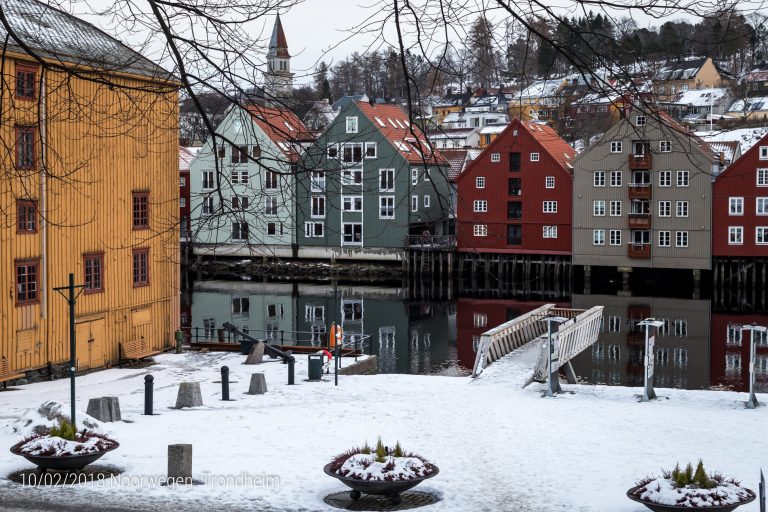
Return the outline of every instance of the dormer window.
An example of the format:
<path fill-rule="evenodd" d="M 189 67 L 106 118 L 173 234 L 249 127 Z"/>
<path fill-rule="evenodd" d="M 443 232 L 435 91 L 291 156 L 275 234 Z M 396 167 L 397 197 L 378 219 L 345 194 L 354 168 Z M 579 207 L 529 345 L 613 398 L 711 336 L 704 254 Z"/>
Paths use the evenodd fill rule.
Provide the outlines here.
<path fill-rule="evenodd" d="M 346 118 L 346 133 L 358 133 L 358 116 L 350 116 Z"/>

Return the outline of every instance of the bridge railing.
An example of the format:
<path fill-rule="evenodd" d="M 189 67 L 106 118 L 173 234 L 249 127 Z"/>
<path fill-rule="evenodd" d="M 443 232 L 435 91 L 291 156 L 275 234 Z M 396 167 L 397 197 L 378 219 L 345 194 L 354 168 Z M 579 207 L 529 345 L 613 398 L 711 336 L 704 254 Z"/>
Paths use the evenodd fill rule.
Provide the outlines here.
<path fill-rule="evenodd" d="M 540 320 L 547 316 L 551 316 L 551 311 L 555 309 L 555 304 L 546 304 L 534 310 L 517 317 L 482 334 L 476 355 L 472 376 L 477 377 L 481 374 L 485 367 L 516 349 L 536 338 L 546 331 L 546 324 Z"/>
<path fill-rule="evenodd" d="M 561 324 L 555 335 L 559 344 L 558 369 L 566 364 L 577 355 L 597 341 L 601 326 L 604 306 L 594 306 L 588 310 L 584 311 L 574 317 L 559 314 L 556 316 L 563 316 L 573 319 Z M 540 349 L 539 357 L 534 371 L 533 380 L 544 382 L 547 378 L 547 352 L 549 348 L 545 338 Z"/>

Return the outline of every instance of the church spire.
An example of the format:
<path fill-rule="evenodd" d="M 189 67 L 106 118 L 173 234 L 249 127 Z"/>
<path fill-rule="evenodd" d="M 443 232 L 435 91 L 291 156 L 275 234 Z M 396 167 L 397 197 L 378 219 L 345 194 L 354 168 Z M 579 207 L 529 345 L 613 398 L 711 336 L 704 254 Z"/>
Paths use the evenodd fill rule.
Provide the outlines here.
<path fill-rule="evenodd" d="M 267 65 L 268 69 L 265 75 L 265 86 L 266 92 L 274 98 L 286 98 L 292 96 L 294 74 L 290 70 L 290 55 L 288 51 L 288 45 L 279 14 L 278 14 L 275 21 L 267 55 Z"/>
<path fill-rule="evenodd" d="M 284 32 L 279 14 L 278 14 L 274 25 L 269 47 L 269 52 L 268 57 L 272 58 L 275 57 L 289 59 L 290 55 L 288 51 L 288 46 L 286 37 Z"/>

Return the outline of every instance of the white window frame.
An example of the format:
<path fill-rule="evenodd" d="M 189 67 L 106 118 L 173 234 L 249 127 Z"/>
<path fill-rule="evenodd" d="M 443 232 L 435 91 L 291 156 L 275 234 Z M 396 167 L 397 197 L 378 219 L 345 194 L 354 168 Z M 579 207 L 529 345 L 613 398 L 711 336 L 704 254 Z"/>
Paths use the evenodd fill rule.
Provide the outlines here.
<path fill-rule="evenodd" d="M 185 187 L 186 185 L 186 178 L 183 176 L 180 177 L 180 183 L 179 181 L 180 187 Z"/>
<path fill-rule="evenodd" d="M 666 153 L 671 152 L 671 141 L 665 140 L 663 140 L 659 142 L 659 151 L 662 153 Z"/>
<path fill-rule="evenodd" d="M 601 217 L 605 216 L 606 204 L 606 200 L 594 200 L 593 203 L 593 217 Z"/>
<path fill-rule="evenodd" d="M 689 240 L 688 231 L 676 231 L 676 248 L 687 248 L 689 245 Z"/>
<path fill-rule="evenodd" d="M 593 245 L 605 245 L 605 230 L 603 229 L 594 229 L 593 232 Z"/>
<path fill-rule="evenodd" d="M 687 170 L 677 170 L 676 173 L 676 187 L 689 187 L 690 181 L 690 172 Z"/>
<path fill-rule="evenodd" d="M 610 153 L 623 153 L 623 141 L 611 141 L 610 144 Z"/>
<path fill-rule="evenodd" d="M 488 233 L 487 230 L 487 225 L 483 224 L 474 224 L 473 227 L 473 236 L 478 237 L 486 237 Z"/>
<path fill-rule="evenodd" d="M 186 198 L 184 197 L 180 197 L 179 204 L 180 208 L 185 208 L 186 206 Z"/>
<path fill-rule="evenodd" d="M 385 196 L 379 196 L 379 219 L 390 220 L 395 218 L 395 195 L 387 195 Z M 391 203 L 391 215 L 384 215 L 383 213 L 385 210 L 390 211 L 390 205 L 385 203 Z"/>
<path fill-rule="evenodd" d="M 553 176 L 546 176 L 545 179 L 545 188 L 550 189 L 554 189 L 555 187 L 555 177 Z"/>
<path fill-rule="evenodd" d="M 485 187 L 485 177 L 481 176 L 477 176 L 475 180 L 475 188 L 480 189 L 484 189 Z"/>
<path fill-rule="evenodd" d="M 622 214 L 622 200 L 611 200 L 609 206 L 609 216 L 614 217 L 620 217 Z"/>
<path fill-rule="evenodd" d="M 214 171 L 207 170 L 201 172 L 202 178 L 202 190 L 213 190 L 215 187 L 215 176 Z"/>
<path fill-rule="evenodd" d="M 424 208 L 429 208 L 431 205 L 431 196 L 427 194 L 423 195 L 423 204 Z"/>
<path fill-rule="evenodd" d="M 557 237 L 557 227 L 556 225 L 554 226 L 543 226 L 543 232 L 542 234 L 543 238 L 548 239 L 556 239 Z"/>
<path fill-rule="evenodd" d="M 639 127 L 645 126 L 647 121 L 647 120 L 645 115 L 639 115 L 635 116 L 635 125 Z"/>
<path fill-rule="evenodd" d="M 202 215 L 213 215 L 215 211 L 215 204 L 213 196 L 207 196 L 203 198 L 201 212 Z"/>
<path fill-rule="evenodd" d="M 488 201 L 486 200 L 474 200 L 473 203 L 473 212 L 478 213 L 486 213 L 488 210 Z"/>
<path fill-rule="evenodd" d="M 271 197 L 269 196 L 265 198 L 264 206 L 265 204 L 264 211 L 264 215 L 278 215 L 279 203 L 276 197 Z M 267 213 L 271 210 L 273 210 L 273 213 Z"/>
<path fill-rule="evenodd" d="M 672 170 L 664 170 L 659 172 L 659 187 L 672 187 Z"/>
<path fill-rule="evenodd" d="M 768 160 L 768 146 L 760 146 L 759 149 L 759 160 Z"/>
<path fill-rule="evenodd" d="M 768 187 L 768 168 L 758 168 L 756 171 L 756 186 L 761 187 Z"/>
<path fill-rule="evenodd" d="M 606 171 L 595 171 L 593 177 L 593 187 L 605 187 L 606 185 Z"/>
<path fill-rule="evenodd" d="M 346 122 L 345 126 L 347 134 L 354 133 L 358 133 L 359 126 L 358 125 L 358 116 L 346 116 Z"/>
<path fill-rule="evenodd" d="M 236 238 L 232 235 L 231 240 L 233 242 L 246 242 L 250 233 L 250 227 L 247 222 L 238 221 L 231 223 L 233 224 L 231 232 L 234 232 L 234 224 L 238 224 L 240 227 L 238 230 L 238 235 L 242 236 L 242 225 L 246 225 L 246 238 L 240 237 Z"/>
<path fill-rule="evenodd" d="M 613 229 L 609 231 L 609 246 L 622 246 L 622 230 Z"/>
<path fill-rule="evenodd" d="M 689 201 L 676 201 L 675 217 L 682 218 L 687 218 L 689 215 Z"/>
<path fill-rule="evenodd" d="M 743 226 L 728 226 L 728 245 L 743 245 L 744 241 L 744 230 Z"/>
<path fill-rule="evenodd" d="M 756 226 L 755 231 L 755 245 L 768 245 L 768 226 Z M 762 242 L 760 240 L 762 232 Z"/>
<path fill-rule="evenodd" d="M 342 186 L 356 186 L 354 187 L 362 186 L 363 180 L 363 170 L 358 168 L 353 169 L 345 169 L 341 171 L 341 182 Z"/>
<path fill-rule="evenodd" d="M 328 143 L 327 145 L 326 154 L 327 158 L 331 159 L 340 160 L 340 151 L 338 143 Z M 332 150 L 334 154 L 332 156 Z"/>
<path fill-rule="evenodd" d="M 343 222 L 341 229 L 341 245 L 350 245 L 361 246 L 363 243 L 363 232 L 362 230 L 363 226 L 362 222 Z M 361 238 L 359 242 L 354 241 L 346 241 L 345 239 L 346 235 L 345 231 L 347 226 L 352 226 L 352 230 L 351 235 L 354 239 L 354 226 L 360 226 L 360 238 Z"/>
<path fill-rule="evenodd" d="M 744 197 L 729 197 L 729 216 L 744 216 Z"/>
<path fill-rule="evenodd" d="M 671 231 L 658 231 L 658 247 L 671 247 Z"/>
<path fill-rule="evenodd" d="M 542 212 L 545 213 L 549 213 L 553 214 L 557 213 L 558 209 L 557 201 L 543 201 L 542 206 Z"/>
<path fill-rule="evenodd" d="M 419 181 L 419 173 L 418 169 L 412 167 L 411 172 L 411 185 L 417 185 Z"/>
<path fill-rule="evenodd" d="M 395 169 L 379 169 L 379 192 L 395 192 Z M 382 177 L 389 174 L 390 178 L 386 179 L 388 186 L 387 188 L 382 188 Z"/>
<path fill-rule="evenodd" d="M 496 153 L 491 153 L 490 157 L 492 163 L 499 163 L 500 161 L 500 153 Z"/>
<path fill-rule="evenodd" d="M 321 238 L 325 236 L 324 227 L 324 222 L 305 222 L 305 238 Z M 314 228 L 318 225 L 321 227 L 320 234 L 316 234 Z"/>
<path fill-rule="evenodd" d="M 340 144 L 340 159 L 343 165 L 348 166 L 362 165 L 365 158 L 364 148 L 364 144 L 360 142 L 348 142 Z M 358 161 L 354 160 L 354 151 L 358 146 L 360 149 L 360 160 Z M 350 150 L 350 160 L 345 159 L 346 150 L 348 147 Z"/>
<path fill-rule="evenodd" d="M 531 154 L 530 152 L 530 161 L 533 162 L 539 162 L 540 160 L 540 153 L 536 152 L 532 152 Z"/>
<path fill-rule="evenodd" d="M 411 198 L 411 212 L 417 212 L 418 210 L 418 195 L 412 195 Z"/>
<path fill-rule="evenodd" d="M 326 188 L 326 180 L 325 171 L 312 171 L 310 175 L 310 192 L 324 192 Z"/>
<path fill-rule="evenodd" d="M 373 159 L 377 158 L 377 146 L 376 142 L 366 142 L 364 143 L 363 154 L 363 158 L 366 159 Z M 368 150 L 369 148 L 373 148 L 373 154 L 369 156 L 368 154 Z"/>
<path fill-rule="evenodd" d="M 322 195 L 313 195 L 310 199 L 310 218 L 317 219 L 325 219 L 327 212 L 327 205 L 326 196 Z M 318 212 L 322 209 L 322 213 L 316 213 L 316 209 Z M 315 208 L 316 200 L 317 202 L 318 208 Z"/>
<path fill-rule="evenodd" d="M 658 201 L 658 217 L 672 217 L 671 210 L 671 205 L 672 205 L 671 201 Z"/>
<path fill-rule="evenodd" d="M 620 170 L 614 170 L 610 172 L 610 187 L 621 187 L 623 184 L 623 172 Z"/>
<path fill-rule="evenodd" d="M 768 215 L 768 197 L 756 197 L 755 207 L 755 211 L 757 216 L 764 216 Z"/>
<path fill-rule="evenodd" d="M 346 213 L 358 213 L 362 212 L 363 208 L 363 195 L 342 195 L 342 211 Z"/>

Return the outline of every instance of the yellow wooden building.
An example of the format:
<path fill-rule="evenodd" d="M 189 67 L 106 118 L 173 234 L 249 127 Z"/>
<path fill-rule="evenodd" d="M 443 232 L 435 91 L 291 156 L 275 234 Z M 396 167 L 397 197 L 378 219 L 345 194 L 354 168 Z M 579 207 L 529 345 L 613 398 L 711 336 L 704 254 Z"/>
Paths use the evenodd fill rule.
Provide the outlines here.
<path fill-rule="evenodd" d="M 116 365 L 120 350 L 133 357 L 160 352 L 172 344 L 179 317 L 178 268 L 178 88 L 167 72 L 94 27 L 66 13 L 31 0 L 9 0 L 2 6 L 14 32 L 2 62 L 1 147 L 0 210 L 5 221 L 0 228 L 0 284 L 5 292 L 0 297 L 0 383 L 26 375 L 39 377 L 69 361 L 69 322 L 67 301 L 52 289 L 67 285 L 69 272 L 75 274 L 75 283 L 86 285 L 76 303 L 77 365 L 78 370 Z"/>

